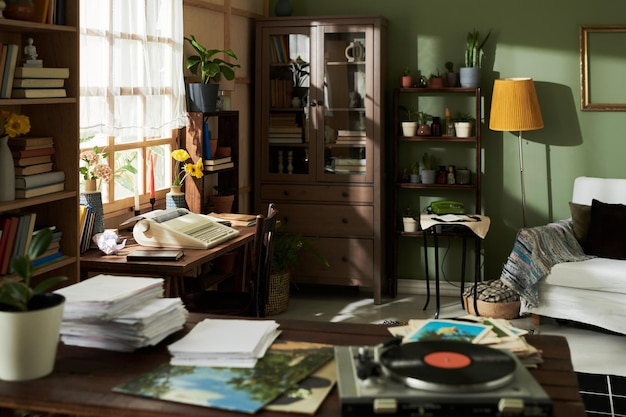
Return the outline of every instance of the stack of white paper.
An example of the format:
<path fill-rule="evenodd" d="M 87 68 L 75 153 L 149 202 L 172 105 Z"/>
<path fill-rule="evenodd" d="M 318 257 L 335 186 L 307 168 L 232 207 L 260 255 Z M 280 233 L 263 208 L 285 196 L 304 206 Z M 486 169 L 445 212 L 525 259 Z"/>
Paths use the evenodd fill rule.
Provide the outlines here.
<path fill-rule="evenodd" d="M 199 323 L 183 338 L 168 346 L 171 356 L 170 365 L 253 368 L 256 363 L 257 359 L 263 357 L 268 348 L 280 333 L 277 323 L 273 320 L 206 319 Z"/>
<path fill-rule="evenodd" d="M 180 298 L 163 298 L 163 280 L 159 278 L 144 278 L 100 275 L 56 291 L 66 297 L 61 332 L 61 340 L 64 344 L 120 351 L 130 351 L 146 346 L 155 345 L 174 332 L 181 329 L 186 321 L 188 314 Z"/>

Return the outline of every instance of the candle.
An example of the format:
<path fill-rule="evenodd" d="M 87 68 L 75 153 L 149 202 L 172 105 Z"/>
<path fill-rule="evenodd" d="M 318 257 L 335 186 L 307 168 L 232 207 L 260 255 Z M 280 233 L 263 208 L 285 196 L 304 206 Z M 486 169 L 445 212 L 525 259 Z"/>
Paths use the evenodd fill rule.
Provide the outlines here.
<path fill-rule="evenodd" d="M 155 198 L 155 193 L 154 174 L 154 159 L 155 155 L 151 153 L 150 158 L 150 199 Z"/>
<path fill-rule="evenodd" d="M 138 180 L 136 176 L 134 191 L 134 208 L 135 212 L 138 212 L 140 209 L 139 201 L 138 186 Z"/>

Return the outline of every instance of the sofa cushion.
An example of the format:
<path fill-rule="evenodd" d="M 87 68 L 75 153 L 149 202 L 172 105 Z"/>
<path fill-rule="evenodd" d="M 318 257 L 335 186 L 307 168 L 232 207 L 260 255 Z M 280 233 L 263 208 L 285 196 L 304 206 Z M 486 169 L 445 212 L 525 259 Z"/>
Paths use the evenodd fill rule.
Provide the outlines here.
<path fill-rule="evenodd" d="M 586 254 L 613 259 L 626 259 L 626 205 L 620 204 L 609 204 L 593 199 L 591 207 L 591 216 L 587 239 L 584 247 Z"/>
<path fill-rule="evenodd" d="M 573 223 L 573 228 L 574 234 L 579 243 L 583 246 L 588 234 L 589 225 L 591 218 L 591 206 L 570 202 L 569 205 L 571 215 Z"/>

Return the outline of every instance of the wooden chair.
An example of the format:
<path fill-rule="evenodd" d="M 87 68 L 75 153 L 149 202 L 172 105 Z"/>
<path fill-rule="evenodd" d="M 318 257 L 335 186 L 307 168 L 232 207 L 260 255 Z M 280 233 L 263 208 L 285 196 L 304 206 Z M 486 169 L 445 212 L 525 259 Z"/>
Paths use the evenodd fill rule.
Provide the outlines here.
<path fill-rule="evenodd" d="M 264 317 L 269 287 L 269 279 L 271 272 L 271 263 L 273 254 L 274 236 L 278 211 L 270 203 L 267 216 L 258 215 L 256 219 L 256 228 L 253 249 L 248 260 L 251 268 L 243 268 L 251 271 L 245 279 L 247 285 L 240 291 L 231 291 L 211 290 L 194 292 L 184 295 L 182 299 L 188 311 L 209 314 L 257 317 Z"/>

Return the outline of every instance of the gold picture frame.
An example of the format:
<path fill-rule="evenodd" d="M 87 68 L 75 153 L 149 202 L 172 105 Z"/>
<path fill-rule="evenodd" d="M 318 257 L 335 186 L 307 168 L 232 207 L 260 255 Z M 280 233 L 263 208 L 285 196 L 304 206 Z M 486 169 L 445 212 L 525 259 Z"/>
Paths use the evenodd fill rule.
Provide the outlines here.
<path fill-rule="evenodd" d="M 581 25 L 579 30 L 580 52 L 581 111 L 626 111 L 626 64 L 626 26 L 610 25 Z"/>

